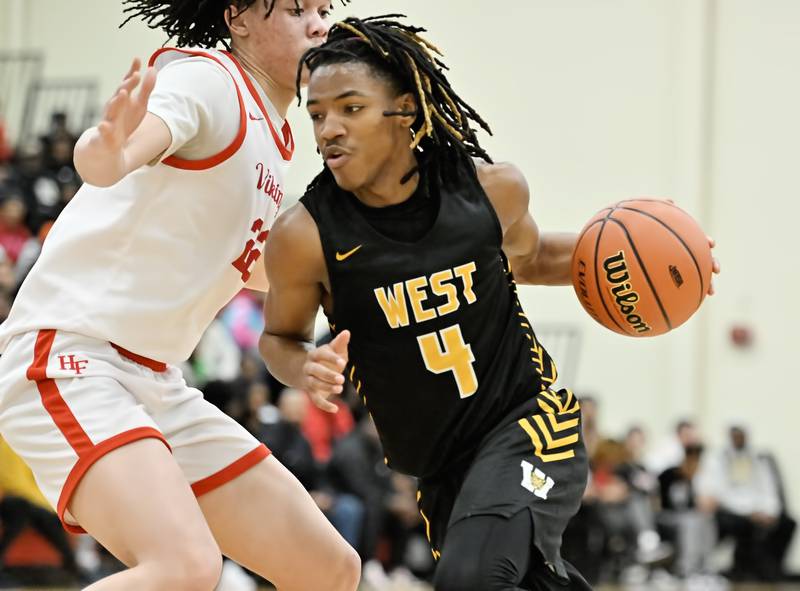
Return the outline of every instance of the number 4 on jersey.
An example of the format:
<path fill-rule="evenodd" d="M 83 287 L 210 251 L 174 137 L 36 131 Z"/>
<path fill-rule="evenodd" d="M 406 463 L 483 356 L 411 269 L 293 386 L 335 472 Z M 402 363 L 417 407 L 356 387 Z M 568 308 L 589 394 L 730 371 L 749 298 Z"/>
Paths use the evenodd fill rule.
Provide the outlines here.
<path fill-rule="evenodd" d="M 470 345 L 465 343 L 459 325 L 455 325 L 437 332 L 430 333 L 417 337 L 425 365 L 428 370 L 436 374 L 441 374 L 449 371 L 453 373 L 461 399 L 474 395 L 478 388 L 478 383 L 473 364 L 475 359 Z"/>

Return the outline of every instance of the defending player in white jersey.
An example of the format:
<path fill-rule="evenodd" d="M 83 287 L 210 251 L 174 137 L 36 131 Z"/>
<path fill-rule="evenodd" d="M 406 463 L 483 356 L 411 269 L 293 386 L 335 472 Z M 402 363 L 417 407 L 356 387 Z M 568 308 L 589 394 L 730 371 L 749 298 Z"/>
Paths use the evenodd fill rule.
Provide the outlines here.
<path fill-rule="evenodd" d="M 128 11 L 177 38 L 178 46 L 212 48 L 229 40 L 230 52 L 207 49 L 159 50 L 143 75 L 137 60 L 106 107 L 101 123 L 83 134 L 75 149 L 75 164 L 86 183 L 56 222 L 5 323 L 0 328 L 0 433 L 33 470 L 40 486 L 69 530 L 88 532 L 131 568 L 89 586 L 89 590 L 213 590 L 219 577 L 223 553 L 285 590 L 355 590 L 360 572 L 358 556 L 333 529 L 297 481 L 247 431 L 187 387 L 176 364 L 188 357 L 216 313 L 243 287 L 267 289 L 261 250 L 283 198 L 283 177 L 295 147 L 284 117 L 295 92 L 296 67 L 302 52 L 326 39 L 331 0 L 127 0 Z"/>

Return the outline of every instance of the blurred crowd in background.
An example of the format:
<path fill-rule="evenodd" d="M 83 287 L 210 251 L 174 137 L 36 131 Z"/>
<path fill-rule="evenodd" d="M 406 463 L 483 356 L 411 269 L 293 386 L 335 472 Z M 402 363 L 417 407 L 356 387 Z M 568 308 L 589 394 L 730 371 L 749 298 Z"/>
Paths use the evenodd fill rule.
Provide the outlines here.
<path fill-rule="evenodd" d="M 785 577 L 783 563 L 795 528 L 775 457 L 750 437 L 747 424 L 731 425 L 724 448 L 710 449 L 691 417 L 676 424 L 673 434 L 648 434 L 644 426 L 631 426 L 626 433 L 609 433 L 603 429 L 601 397 L 582 396 L 583 430 L 593 470 L 581 509 L 565 534 L 563 552 L 593 583 L 615 581 L 644 588 L 672 588 L 680 583 L 700 589 L 725 588 L 730 580 L 776 581 Z M 417 510 L 415 480 L 387 469 L 374 425 L 352 390 L 336 401 L 340 412 L 331 415 L 313 406 L 304 392 L 286 388 L 268 375 L 257 349 L 262 326 L 262 294 L 243 290 L 218 316 L 183 369 L 188 382 L 264 442 L 302 483 L 325 514 L 362 557 L 365 583 L 378 591 L 402 583 L 404 590 L 429 578 L 435 565 L 427 543 L 425 523 Z M 18 288 L 36 260 L 54 220 L 75 195 L 81 182 L 71 162 L 76 135 L 63 113 L 53 113 L 49 133 L 32 142 L 10 147 L 0 120 L 0 321 L 4 320 Z M 122 566 L 86 536 L 72 537 L 61 528 L 56 515 L 38 491 L 29 470 L 0 439 L 0 586 L 45 580 L 89 581 Z M 254 578 L 230 565 L 231 585 L 246 589 L 256 586 Z"/>

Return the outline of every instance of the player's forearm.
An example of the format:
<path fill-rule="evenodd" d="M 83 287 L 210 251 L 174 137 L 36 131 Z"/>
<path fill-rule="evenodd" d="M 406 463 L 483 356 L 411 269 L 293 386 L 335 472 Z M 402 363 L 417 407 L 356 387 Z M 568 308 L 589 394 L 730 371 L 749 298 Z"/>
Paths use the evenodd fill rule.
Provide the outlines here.
<path fill-rule="evenodd" d="M 149 163 L 156 161 L 165 152 L 172 142 L 171 132 L 164 121 L 151 113 L 146 113 L 143 120 L 126 141 L 117 145 L 101 136 L 96 126 L 85 131 L 78 140 L 74 153 L 74 161 L 76 169 L 84 181 L 95 186 L 106 187 L 118 182 L 128 174 Z"/>
<path fill-rule="evenodd" d="M 308 358 L 308 354 L 312 347 L 312 343 L 291 338 L 270 334 L 265 332 L 260 336 L 259 347 L 260 351 L 270 373 L 282 383 L 290 387 L 302 389 L 305 382 L 303 368 Z"/>
<path fill-rule="evenodd" d="M 571 260 L 578 238 L 578 233 L 551 233 L 541 233 L 538 249 L 534 257 L 511 257 L 511 263 L 516 281 L 521 284 L 538 285 L 550 285 L 554 286 L 571 284 Z"/>
<path fill-rule="evenodd" d="M 86 130 L 80 137 L 75 146 L 73 159 L 75 167 L 84 182 L 101 187 L 111 186 L 123 178 L 126 173 L 124 150 L 117 150 L 97 149 L 96 144 L 98 131 L 95 126 Z"/>

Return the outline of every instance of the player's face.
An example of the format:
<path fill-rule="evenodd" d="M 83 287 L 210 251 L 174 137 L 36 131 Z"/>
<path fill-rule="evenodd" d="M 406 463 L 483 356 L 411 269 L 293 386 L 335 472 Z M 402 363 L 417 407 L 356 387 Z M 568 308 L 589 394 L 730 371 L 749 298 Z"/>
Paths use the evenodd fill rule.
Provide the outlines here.
<path fill-rule="evenodd" d="M 331 9 L 331 0 L 298 0 L 274 0 L 275 4 L 269 17 L 265 18 L 267 8 L 262 0 L 257 0 L 246 10 L 238 14 L 237 19 L 242 19 L 242 24 L 246 26 L 247 36 L 235 41 L 255 59 L 256 63 L 278 86 L 288 89 L 294 89 L 298 63 L 305 52 L 312 47 L 321 45 L 325 41 L 330 26 L 329 17 Z"/>
<path fill-rule="evenodd" d="M 408 94 L 396 96 L 390 84 L 372 72 L 368 65 L 360 63 L 322 65 L 314 71 L 309 81 L 307 109 L 312 120 L 317 145 L 327 165 L 339 186 L 348 191 L 355 192 L 373 185 L 386 174 L 396 174 L 395 168 L 408 162 L 411 139 L 409 131 L 413 118 L 387 117 L 383 112 L 413 110 L 413 100 Z M 401 170 L 397 176 L 401 176 L 408 170 Z"/>

